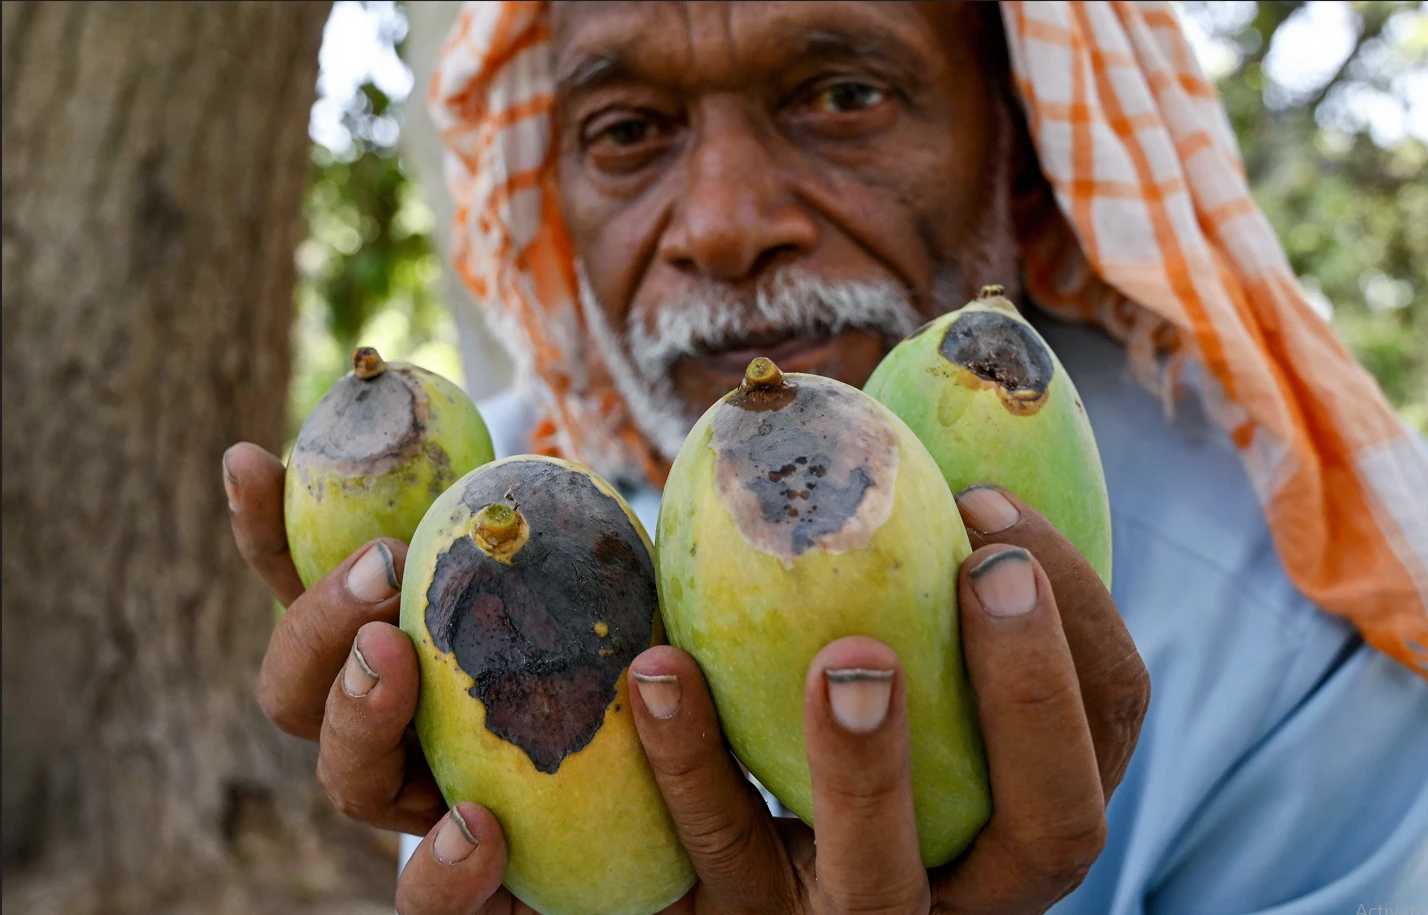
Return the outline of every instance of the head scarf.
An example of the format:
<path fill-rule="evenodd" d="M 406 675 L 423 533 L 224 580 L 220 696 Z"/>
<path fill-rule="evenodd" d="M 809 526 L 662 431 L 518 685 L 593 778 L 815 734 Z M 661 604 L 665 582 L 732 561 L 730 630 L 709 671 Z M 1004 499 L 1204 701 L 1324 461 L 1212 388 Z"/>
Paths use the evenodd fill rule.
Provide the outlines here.
<path fill-rule="evenodd" d="M 1125 344 L 1136 373 L 1172 406 L 1187 359 L 1201 368 L 1199 388 L 1208 414 L 1233 440 L 1264 509 L 1286 574 L 1307 598 L 1354 623 L 1369 643 L 1428 677 L 1428 450 L 1393 413 L 1375 384 L 1308 303 L 1268 222 L 1251 198 L 1237 146 L 1215 90 L 1202 74 L 1174 13 L 1160 2 L 1002 2 L 1011 72 L 1050 191 L 1041 235 L 1023 247 L 1026 291 L 1042 309 L 1062 319 L 1094 323 Z M 563 225 L 554 182 L 553 75 L 545 3 L 467 2 L 445 45 L 430 87 L 429 108 L 447 146 L 446 178 L 457 203 L 453 258 L 515 362 L 518 390 L 542 415 L 531 450 L 568 456 L 611 476 L 638 470 L 659 486 L 666 468 L 631 423 L 627 407 L 587 344 L 578 300 L 573 251 Z"/>

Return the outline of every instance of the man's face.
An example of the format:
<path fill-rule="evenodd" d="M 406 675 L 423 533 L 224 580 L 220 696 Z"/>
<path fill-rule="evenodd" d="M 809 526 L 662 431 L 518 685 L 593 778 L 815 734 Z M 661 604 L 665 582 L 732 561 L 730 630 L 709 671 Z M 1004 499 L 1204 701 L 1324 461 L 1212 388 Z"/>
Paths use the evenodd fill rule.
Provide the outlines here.
<path fill-rule="evenodd" d="M 819 373 L 860 387 L 897 339 L 925 320 L 968 300 L 983 283 L 1014 285 L 1016 264 L 1008 214 L 1009 130 L 1003 105 L 986 78 L 976 42 L 984 40 L 982 4 L 804 3 L 556 3 L 552 10 L 560 201 L 581 269 L 583 303 L 592 338 L 645 433 L 671 458 L 694 419 L 738 383 L 750 358 L 767 354 L 786 371 Z"/>

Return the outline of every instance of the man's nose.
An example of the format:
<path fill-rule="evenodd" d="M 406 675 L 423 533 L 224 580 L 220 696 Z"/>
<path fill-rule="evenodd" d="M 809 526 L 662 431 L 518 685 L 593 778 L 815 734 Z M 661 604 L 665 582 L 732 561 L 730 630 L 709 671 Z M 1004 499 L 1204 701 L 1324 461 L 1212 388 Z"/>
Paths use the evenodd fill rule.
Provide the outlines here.
<path fill-rule="evenodd" d="M 817 227 L 810 213 L 799 202 L 763 142 L 748 125 L 721 119 L 721 123 L 709 124 L 684 159 L 688 177 L 659 246 L 660 257 L 671 265 L 706 278 L 730 283 L 753 278 L 775 264 L 791 261 L 811 251 L 817 242 Z"/>

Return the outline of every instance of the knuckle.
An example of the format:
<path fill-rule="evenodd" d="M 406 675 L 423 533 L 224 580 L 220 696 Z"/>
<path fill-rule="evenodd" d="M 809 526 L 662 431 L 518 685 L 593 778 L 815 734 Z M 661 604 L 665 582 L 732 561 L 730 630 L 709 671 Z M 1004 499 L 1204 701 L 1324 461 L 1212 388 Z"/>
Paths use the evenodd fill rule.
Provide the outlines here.
<path fill-rule="evenodd" d="M 703 748 L 695 745 L 681 745 L 672 747 L 646 747 L 647 756 L 653 769 L 672 783 L 681 784 L 692 782 L 702 782 L 710 770 L 711 763 Z"/>
<path fill-rule="evenodd" d="M 1065 819 L 1040 835 L 1028 838 L 1018 843 L 1024 864 L 1044 881 L 1059 887 L 1074 887 L 1080 884 L 1107 843 L 1108 828 L 1103 811 L 1098 809 Z"/>
<path fill-rule="evenodd" d="M 273 724 L 281 729 L 280 720 L 283 716 L 282 704 L 264 672 L 260 673 L 254 692 L 256 700 L 265 717 Z"/>
<path fill-rule="evenodd" d="M 838 810 L 838 816 L 851 822 L 866 821 L 876 818 L 885 818 L 889 810 L 897 810 L 902 804 L 906 786 L 902 781 L 894 779 L 863 780 L 855 778 L 849 781 L 828 780 L 820 790 L 829 802 L 830 809 Z"/>
<path fill-rule="evenodd" d="M 1119 660 L 1109 665 L 1100 678 L 1116 706 L 1128 717 L 1143 713 L 1148 706 L 1151 688 L 1149 673 L 1138 651 L 1133 646 Z"/>
<path fill-rule="evenodd" d="M 336 652 L 336 648 L 331 652 L 324 651 L 325 642 L 340 641 L 347 633 L 334 626 L 322 626 L 322 618 L 334 618 L 333 614 L 318 613 L 319 606 L 306 604 L 295 614 L 291 606 L 280 623 L 280 627 L 275 633 L 275 637 L 280 637 L 284 657 L 296 660 L 305 665 L 314 665 L 326 654 Z M 355 636 L 355 632 L 348 636 L 348 643 Z"/>
<path fill-rule="evenodd" d="M 264 714 L 273 725 L 283 732 L 292 736 L 305 738 L 311 736 L 311 723 L 305 715 L 301 714 L 280 689 L 276 688 L 269 677 L 261 676 L 256 691 L 257 701 Z"/>
<path fill-rule="evenodd" d="M 1130 669 L 1127 678 L 1125 705 L 1125 717 L 1138 726 L 1148 712 L 1152 693 L 1151 679 L 1147 668 L 1139 653 L 1135 651 L 1127 665 Z"/>
<path fill-rule="evenodd" d="M 817 907 L 818 915 L 923 915 L 930 912 L 932 904 L 930 888 L 926 878 L 909 879 L 883 883 L 865 888 L 824 888 L 822 904 Z"/>
<path fill-rule="evenodd" d="M 241 557 L 253 572 L 257 573 L 260 556 L 260 552 L 255 545 L 253 533 L 245 517 L 240 514 L 229 515 L 232 520 L 231 529 L 235 544 Z"/>
<path fill-rule="evenodd" d="M 1150 678 L 1143 661 L 1137 652 L 1132 651 L 1125 659 L 1115 665 L 1112 676 L 1107 679 L 1102 713 L 1109 736 L 1118 747 L 1128 750 L 1135 742 L 1144 719 L 1149 710 L 1151 691 Z"/>
<path fill-rule="evenodd" d="M 317 770 L 317 779 L 324 794 L 342 816 L 348 819 L 360 822 L 371 822 L 374 818 L 374 812 L 370 800 L 352 792 L 346 780 L 338 775 L 326 761 L 326 756 L 320 754 Z"/>
<path fill-rule="evenodd" d="M 1008 704 L 1013 710 L 1056 715 L 1067 707 L 1081 707 L 1079 687 L 1074 677 L 1050 677 L 1034 675 L 1020 678 L 1007 699 Z"/>
<path fill-rule="evenodd" d="M 422 898 L 421 884 L 410 877 L 415 869 L 410 868 L 399 878 L 395 900 L 395 907 L 398 915 L 420 915 L 427 910 Z"/>
<path fill-rule="evenodd" d="M 709 809 L 700 811 L 687 812 L 681 819 L 681 831 L 686 847 L 712 869 L 722 873 L 733 872 L 744 862 L 753 843 L 753 833 L 747 824 L 730 817 L 722 810 Z"/>
<path fill-rule="evenodd" d="M 348 819 L 379 826 L 388 824 L 398 807 L 401 794 L 407 782 L 406 755 L 400 748 L 386 755 L 376 756 L 364 752 L 350 741 L 338 738 L 325 727 L 320 743 L 316 771 L 317 779 L 324 794 L 338 811 Z"/>

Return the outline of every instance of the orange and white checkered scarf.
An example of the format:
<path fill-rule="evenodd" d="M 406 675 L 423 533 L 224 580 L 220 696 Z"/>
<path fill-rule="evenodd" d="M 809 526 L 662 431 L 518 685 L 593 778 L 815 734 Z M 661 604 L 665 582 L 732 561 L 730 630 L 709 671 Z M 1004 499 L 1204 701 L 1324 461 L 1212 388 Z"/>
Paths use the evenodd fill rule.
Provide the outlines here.
<path fill-rule="evenodd" d="M 1231 435 L 1265 511 L 1282 561 L 1294 584 L 1316 604 L 1353 622 L 1371 644 L 1428 677 L 1428 454 L 1387 405 L 1375 383 L 1309 306 L 1269 224 L 1251 198 L 1236 144 L 1213 86 L 1205 79 L 1173 13 L 1160 2 L 1002 2 L 1012 70 L 1042 168 L 1053 190 L 1045 233 L 1024 252 L 1027 291 L 1040 306 L 1062 319 L 1093 322 L 1126 345 L 1136 372 L 1172 405 L 1185 359 L 1199 363 L 1207 412 Z M 636 467 L 659 485 L 666 469 L 631 423 L 625 404 L 587 344 L 577 294 L 573 252 L 559 212 L 554 176 L 551 55 L 544 3 L 467 2 L 443 50 L 430 90 L 429 107 L 447 145 L 447 180 L 457 203 L 454 261 L 515 360 L 518 388 L 543 415 L 531 449 L 573 457 L 609 474 Z"/>

